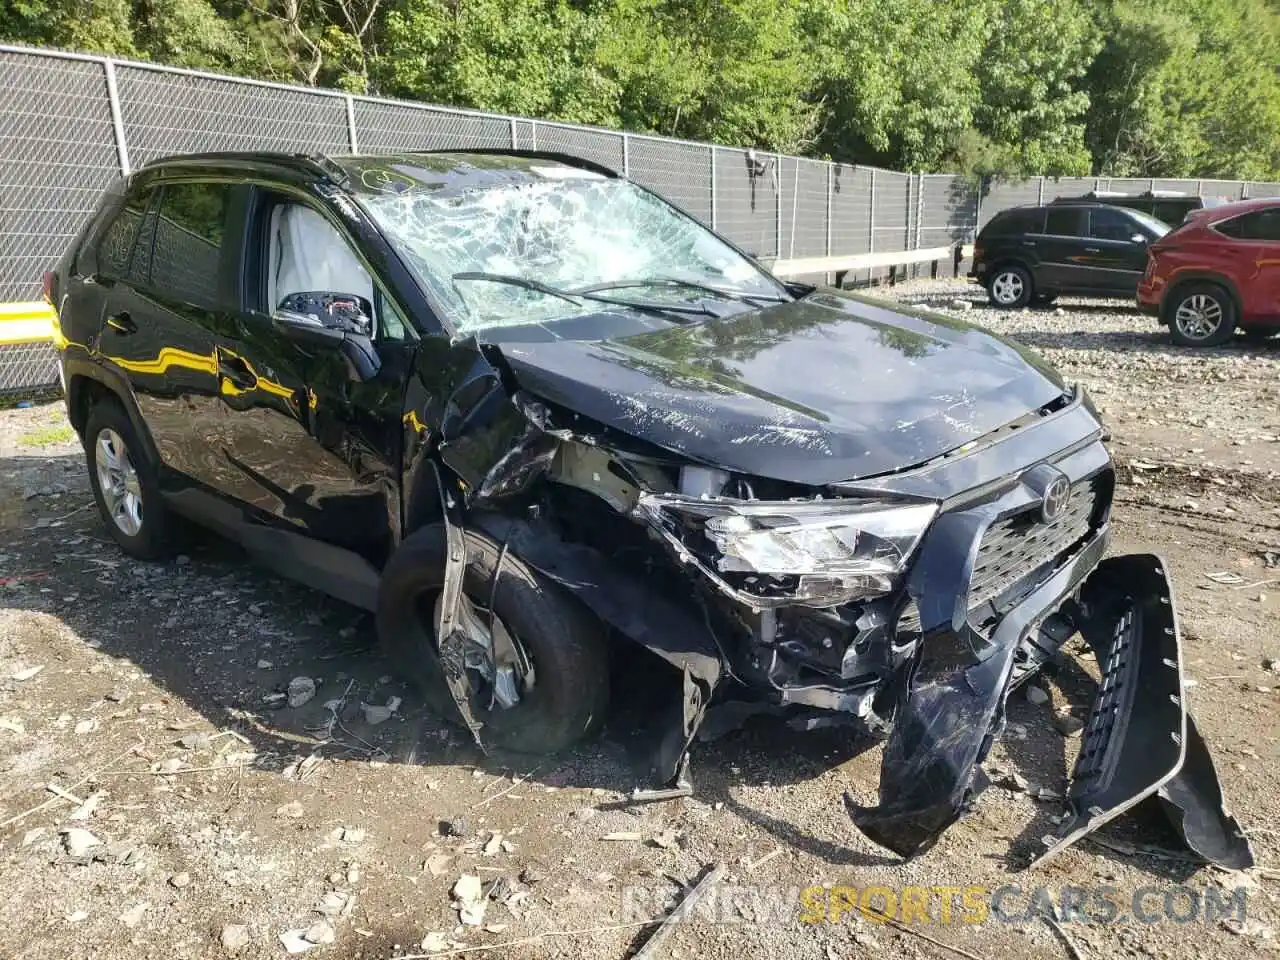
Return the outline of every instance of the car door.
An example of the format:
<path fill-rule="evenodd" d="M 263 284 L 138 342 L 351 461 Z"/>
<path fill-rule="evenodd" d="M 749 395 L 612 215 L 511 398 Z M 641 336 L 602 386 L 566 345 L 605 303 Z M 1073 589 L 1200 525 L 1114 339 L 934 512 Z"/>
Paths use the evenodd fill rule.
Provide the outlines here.
<path fill-rule="evenodd" d="M 1037 281 L 1037 289 L 1057 292 L 1087 288 L 1088 282 L 1084 264 L 1085 254 L 1086 208 L 1068 204 L 1047 207 L 1043 234 L 1030 238 L 1035 241 L 1042 266 Z"/>
<path fill-rule="evenodd" d="M 129 203 L 104 237 L 113 252 L 103 262 L 109 274 L 99 346 L 101 357 L 125 373 L 163 465 L 210 486 L 220 487 L 216 463 L 208 458 L 205 431 L 210 426 L 218 389 L 216 346 L 232 330 L 234 293 L 226 236 L 236 202 L 236 189 L 231 184 L 193 181 L 152 184 L 147 190 L 145 210 Z M 125 268 L 122 252 L 130 232 L 135 233 Z"/>
<path fill-rule="evenodd" d="M 1146 266 L 1149 234 L 1130 211 L 1120 208 L 1097 206 L 1088 209 L 1088 243 L 1085 248 L 1086 262 L 1091 278 L 1089 285 L 1093 289 L 1128 296 L 1133 296 Z"/>
<path fill-rule="evenodd" d="M 1239 246 L 1238 256 L 1241 272 L 1239 287 L 1245 315 L 1250 320 L 1258 320 L 1264 323 L 1280 323 L 1280 208 L 1265 208 L 1236 218 L 1218 226 L 1219 231 L 1233 238 Z"/>
<path fill-rule="evenodd" d="M 235 474 L 238 498 L 252 507 L 262 520 L 357 553 L 379 565 L 389 551 L 399 513 L 400 416 L 413 342 L 401 313 L 383 291 L 349 237 L 316 201 L 256 188 L 243 260 L 243 291 L 236 343 L 228 345 L 218 395 L 229 431 L 220 453 Z M 324 343 L 320 331 L 291 328 L 307 301 L 290 297 L 325 293 L 349 295 L 365 301 L 373 314 L 371 336 L 363 341 L 374 350 L 375 375 L 362 377 L 338 342 Z M 278 311 L 283 300 L 291 310 Z"/>

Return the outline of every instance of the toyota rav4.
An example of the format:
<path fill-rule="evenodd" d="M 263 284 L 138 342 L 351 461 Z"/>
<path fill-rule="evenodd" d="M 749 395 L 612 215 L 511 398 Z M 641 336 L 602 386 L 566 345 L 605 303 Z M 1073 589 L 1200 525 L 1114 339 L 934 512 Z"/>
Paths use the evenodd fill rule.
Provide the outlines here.
<path fill-rule="evenodd" d="M 503 152 L 328 158 L 260 153 L 185 156 L 150 163 L 112 190 L 45 285 L 56 315 L 70 421 L 83 439 L 93 491 L 107 528 L 124 551 L 143 559 L 161 557 L 174 513 L 223 532 L 280 572 L 375 612 L 380 638 L 396 665 L 484 748 L 553 752 L 598 728 L 608 709 L 610 650 L 636 643 L 667 667 L 669 710 L 654 716 L 650 776 L 669 792 L 688 791 L 687 753 L 704 720 L 762 710 L 796 715 L 801 727 L 842 723 L 885 740 L 878 806 L 846 805 L 865 836 L 907 857 L 925 849 L 962 813 L 983 781 L 978 766 L 1003 728 L 1006 698 L 1078 632 L 1094 647 L 1102 674 L 1054 852 L 1144 798 L 1159 794 L 1197 852 L 1233 867 L 1251 862 L 1247 843 L 1225 809 L 1209 755 L 1186 710 L 1173 594 L 1161 561 L 1148 555 L 1106 558 L 1114 475 L 1094 408 L 1030 351 L 974 326 L 846 292 L 781 283 L 730 243 L 652 193 L 604 168 L 559 155 Z"/>

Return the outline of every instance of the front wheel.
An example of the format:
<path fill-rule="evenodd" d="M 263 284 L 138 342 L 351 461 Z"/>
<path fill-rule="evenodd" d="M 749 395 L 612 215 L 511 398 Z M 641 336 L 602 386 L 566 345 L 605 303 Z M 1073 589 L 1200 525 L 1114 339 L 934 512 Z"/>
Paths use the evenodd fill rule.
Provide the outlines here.
<path fill-rule="evenodd" d="M 990 302 L 996 307 L 1009 309 L 1024 307 L 1030 302 L 1033 296 L 1033 282 L 1029 271 L 1019 265 L 1001 266 L 990 275 L 987 286 Z"/>
<path fill-rule="evenodd" d="M 603 624 L 537 572 L 483 534 L 464 530 L 467 563 L 457 621 L 462 636 L 472 713 L 481 724 L 484 742 L 520 752 L 547 754 L 556 752 L 598 730 L 606 714 L 609 694 L 609 671 Z M 435 634 L 447 552 L 445 528 L 437 523 L 419 530 L 403 542 L 384 569 L 378 597 L 377 625 L 380 641 L 399 671 L 414 681 L 434 712 L 456 717 L 456 708 L 445 683 Z"/>
<path fill-rule="evenodd" d="M 152 467 L 148 462 L 129 417 L 118 403 L 106 401 L 94 406 L 88 418 L 83 435 L 92 491 L 101 516 L 111 536 L 126 553 L 142 560 L 158 560 L 168 552 L 168 517 Z"/>
<path fill-rule="evenodd" d="M 1182 346 L 1215 346 L 1229 342 L 1234 332 L 1237 321 L 1234 302 L 1222 287 L 1209 283 L 1190 284 L 1177 291 L 1168 308 L 1169 326 L 1172 340 Z"/>

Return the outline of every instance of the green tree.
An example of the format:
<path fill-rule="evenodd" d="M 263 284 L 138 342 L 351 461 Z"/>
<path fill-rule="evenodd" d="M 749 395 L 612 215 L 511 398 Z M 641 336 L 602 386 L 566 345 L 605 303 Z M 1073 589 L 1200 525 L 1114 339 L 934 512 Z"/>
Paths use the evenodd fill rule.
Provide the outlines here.
<path fill-rule="evenodd" d="M 1101 172 L 1114 175 L 1264 178 L 1280 176 L 1280 18 L 1276 6 L 1253 0 L 1118 0 L 1106 4 L 1102 13 L 1107 42 L 1089 70 L 1088 87 L 1094 105 L 1088 123 L 1088 143 Z"/>

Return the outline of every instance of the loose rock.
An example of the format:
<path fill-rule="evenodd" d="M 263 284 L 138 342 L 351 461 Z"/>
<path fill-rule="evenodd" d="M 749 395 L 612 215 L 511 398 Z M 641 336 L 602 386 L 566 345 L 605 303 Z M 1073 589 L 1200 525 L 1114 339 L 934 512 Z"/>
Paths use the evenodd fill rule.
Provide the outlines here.
<path fill-rule="evenodd" d="M 289 706 L 293 708 L 301 707 L 316 696 L 316 684 L 310 677 L 300 676 L 290 681 L 287 692 L 287 701 Z"/>

